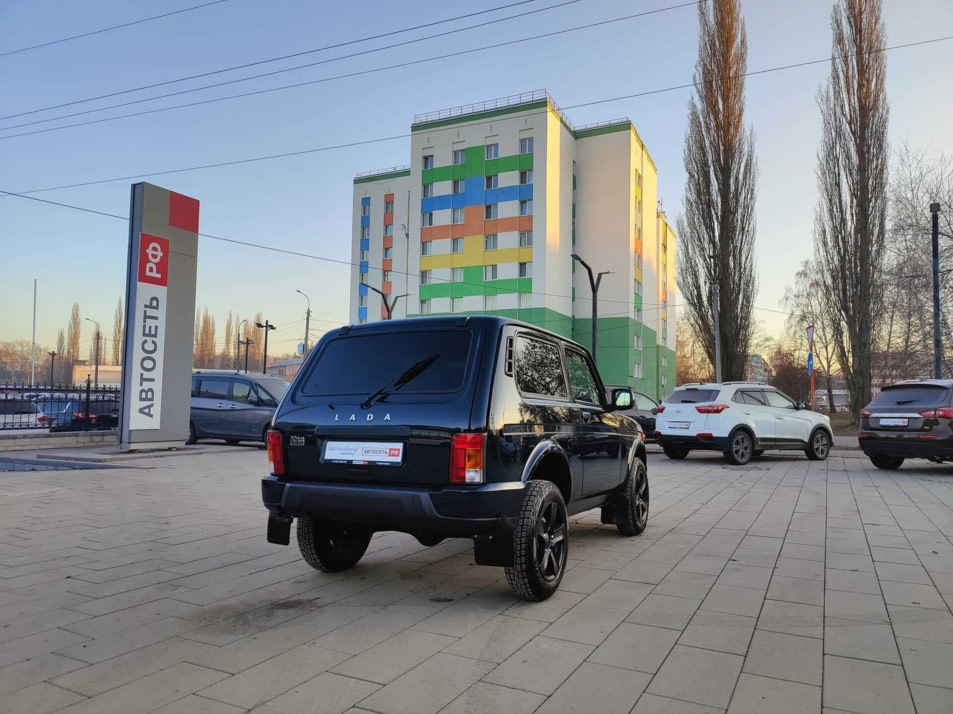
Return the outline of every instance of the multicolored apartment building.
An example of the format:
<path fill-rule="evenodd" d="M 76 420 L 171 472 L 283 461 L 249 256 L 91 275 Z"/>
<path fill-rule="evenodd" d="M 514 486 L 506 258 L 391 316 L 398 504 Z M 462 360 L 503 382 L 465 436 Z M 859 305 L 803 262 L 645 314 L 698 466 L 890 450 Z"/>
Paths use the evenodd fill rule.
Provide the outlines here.
<path fill-rule="evenodd" d="M 577 128 L 544 90 L 416 116 L 411 127 L 411 165 L 359 174 L 354 180 L 353 234 L 350 320 L 355 323 L 387 318 L 382 298 L 369 285 L 387 294 L 394 318 L 444 314 L 499 314 L 527 321 L 591 346 L 591 293 L 587 273 L 572 256 L 576 254 L 597 272 L 605 271 L 598 293 L 598 366 L 606 384 L 626 384 L 656 398 L 668 393 L 675 384 L 675 315 L 668 298 L 675 293 L 676 236 L 659 207 L 656 166 L 631 121 L 626 118 Z"/>

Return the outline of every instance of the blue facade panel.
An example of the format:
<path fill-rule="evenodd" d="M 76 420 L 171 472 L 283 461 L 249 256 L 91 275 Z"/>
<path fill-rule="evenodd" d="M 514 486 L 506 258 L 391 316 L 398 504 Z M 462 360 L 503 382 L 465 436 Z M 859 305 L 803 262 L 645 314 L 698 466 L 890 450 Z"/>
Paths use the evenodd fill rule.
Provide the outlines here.
<path fill-rule="evenodd" d="M 370 197 L 363 197 L 361 200 L 361 204 L 364 205 L 369 205 L 370 203 Z"/>
<path fill-rule="evenodd" d="M 452 208 L 456 209 L 459 208 L 463 208 L 468 205 L 472 205 L 466 200 L 467 196 L 465 192 L 460 194 L 453 194 L 451 204 Z"/>
<path fill-rule="evenodd" d="M 370 223 L 370 216 L 361 216 L 361 227 L 369 227 Z"/>
<path fill-rule="evenodd" d="M 361 238 L 360 241 L 360 250 L 369 250 L 369 238 Z"/>
<path fill-rule="evenodd" d="M 491 204 L 509 201 L 518 200 L 520 196 L 519 190 L 521 186 L 509 186 L 491 190 L 485 192 L 485 200 L 486 204 Z"/>
<path fill-rule="evenodd" d="M 481 205 L 485 203 L 484 197 L 485 191 L 485 178 L 481 176 L 465 178 L 463 196 L 465 201 L 464 206 Z"/>
<path fill-rule="evenodd" d="M 364 296 L 368 295 L 368 289 L 367 285 L 362 283 L 363 284 L 359 284 L 359 296 Z"/>
<path fill-rule="evenodd" d="M 445 195 L 434 196 L 429 198 L 421 199 L 421 212 L 426 213 L 441 210 L 446 210 L 452 207 L 452 194 L 443 194 Z"/>
<path fill-rule="evenodd" d="M 525 185 L 519 185 L 519 200 L 533 200 L 533 184 L 529 184 Z"/>
<path fill-rule="evenodd" d="M 368 261 L 360 261 L 359 268 L 359 273 L 367 273 L 369 269 L 368 266 Z"/>
<path fill-rule="evenodd" d="M 367 307 L 359 307 L 358 314 L 358 318 L 361 319 L 366 320 L 367 318 Z"/>

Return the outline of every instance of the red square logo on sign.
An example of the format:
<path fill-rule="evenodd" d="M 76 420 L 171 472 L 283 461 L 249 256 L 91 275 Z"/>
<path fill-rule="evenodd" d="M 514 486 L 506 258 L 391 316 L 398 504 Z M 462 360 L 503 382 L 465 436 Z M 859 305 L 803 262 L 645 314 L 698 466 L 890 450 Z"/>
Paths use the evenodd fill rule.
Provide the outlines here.
<path fill-rule="evenodd" d="M 161 237 L 140 233 L 140 241 L 138 263 L 138 281 L 161 286 L 168 286 L 169 240 Z"/>
<path fill-rule="evenodd" d="M 199 226 L 199 201 L 193 198 L 170 191 L 169 224 L 172 227 L 182 229 L 197 234 Z"/>

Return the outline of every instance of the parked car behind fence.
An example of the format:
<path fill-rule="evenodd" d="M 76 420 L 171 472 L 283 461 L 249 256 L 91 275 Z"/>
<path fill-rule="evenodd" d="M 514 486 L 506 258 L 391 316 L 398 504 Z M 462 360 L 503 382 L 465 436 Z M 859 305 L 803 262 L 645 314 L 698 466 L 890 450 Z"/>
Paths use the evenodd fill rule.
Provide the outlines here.
<path fill-rule="evenodd" d="M 0 431 L 14 429 L 29 429 L 59 431 L 79 431 L 97 429 L 118 429 L 120 400 L 120 390 L 118 386 L 101 386 L 95 389 L 82 385 L 35 386 L 23 385 L 0 385 Z"/>

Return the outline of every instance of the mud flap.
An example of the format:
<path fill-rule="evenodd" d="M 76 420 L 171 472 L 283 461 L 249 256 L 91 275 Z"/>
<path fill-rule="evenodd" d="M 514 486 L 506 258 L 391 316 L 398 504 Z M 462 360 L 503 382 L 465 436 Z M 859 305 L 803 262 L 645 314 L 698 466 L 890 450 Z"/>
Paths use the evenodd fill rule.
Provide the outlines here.
<path fill-rule="evenodd" d="M 274 544 L 289 545 L 290 541 L 290 531 L 293 519 L 291 516 L 278 516 L 270 515 L 268 519 L 267 530 L 267 541 Z"/>
<path fill-rule="evenodd" d="M 512 520 L 501 516 L 497 521 L 494 531 L 490 534 L 481 534 L 474 537 L 474 558 L 477 565 L 496 566 L 510 566 L 514 565 L 513 540 L 514 529 Z"/>

